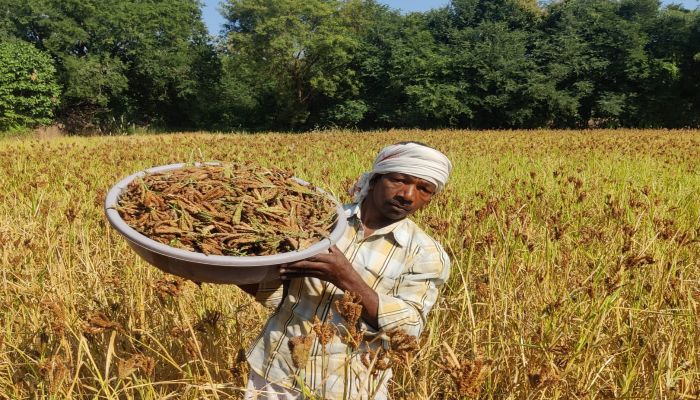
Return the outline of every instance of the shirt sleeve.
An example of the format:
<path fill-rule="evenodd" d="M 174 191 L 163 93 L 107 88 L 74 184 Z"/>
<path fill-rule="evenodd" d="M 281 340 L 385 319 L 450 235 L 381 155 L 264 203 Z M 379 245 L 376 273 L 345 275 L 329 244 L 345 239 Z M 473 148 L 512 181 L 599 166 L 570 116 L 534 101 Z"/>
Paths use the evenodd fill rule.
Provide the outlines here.
<path fill-rule="evenodd" d="M 265 282 L 261 282 L 255 295 L 255 300 L 263 305 L 267 308 L 276 308 L 280 304 L 283 299 L 284 286 L 280 279 Z"/>
<path fill-rule="evenodd" d="M 450 271 L 450 261 L 444 250 L 440 246 L 420 253 L 416 259 L 395 282 L 394 287 L 390 294 L 378 293 L 379 302 L 378 307 L 378 323 L 380 331 L 388 332 L 397 329 L 402 329 L 408 334 L 418 337 L 424 328 L 428 314 L 437 300 L 440 288 L 448 279 Z"/>

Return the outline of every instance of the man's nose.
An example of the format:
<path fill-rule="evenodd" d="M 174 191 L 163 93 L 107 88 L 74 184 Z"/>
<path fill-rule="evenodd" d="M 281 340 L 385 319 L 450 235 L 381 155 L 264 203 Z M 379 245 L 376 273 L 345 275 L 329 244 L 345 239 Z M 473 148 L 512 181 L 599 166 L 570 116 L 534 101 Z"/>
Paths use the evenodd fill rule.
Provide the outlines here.
<path fill-rule="evenodd" d="M 411 204 L 413 203 L 415 199 L 414 199 L 416 192 L 415 186 L 413 185 L 403 185 L 403 186 L 400 192 L 399 191 L 399 196 L 404 204 Z"/>

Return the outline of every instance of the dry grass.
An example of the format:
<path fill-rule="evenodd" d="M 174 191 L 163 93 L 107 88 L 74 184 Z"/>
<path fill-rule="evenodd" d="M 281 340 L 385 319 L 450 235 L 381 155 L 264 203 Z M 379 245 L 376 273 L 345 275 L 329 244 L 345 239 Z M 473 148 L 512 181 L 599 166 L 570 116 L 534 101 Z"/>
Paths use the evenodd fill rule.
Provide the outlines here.
<path fill-rule="evenodd" d="M 234 286 L 197 285 L 167 276 L 140 260 L 109 227 L 102 213 L 102 199 L 107 189 L 125 175 L 152 166 L 193 160 L 252 160 L 262 165 L 294 169 L 300 177 L 332 191 L 346 202 L 345 188 L 368 166 L 381 146 L 401 140 L 422 140 L 448 153 L 457 168 L 448 189 L 415 219 L 445 245 L 453 261 L 453 272 L 422 338 L 412 367 L 395 371 L 394 398 L 571 399 L 641 398 L 697 399 L 700 393 L 700 131 L 658 131 L 528 132 L 393 131 L 386 133 L 351 133 L 240 135 L 192 134 L 111 138 L 58 138 L 50 141 L 0 140 L 0 398 L 238 398 L 247 373 L 240 354 L 261 328 L 267 312 Z"/>

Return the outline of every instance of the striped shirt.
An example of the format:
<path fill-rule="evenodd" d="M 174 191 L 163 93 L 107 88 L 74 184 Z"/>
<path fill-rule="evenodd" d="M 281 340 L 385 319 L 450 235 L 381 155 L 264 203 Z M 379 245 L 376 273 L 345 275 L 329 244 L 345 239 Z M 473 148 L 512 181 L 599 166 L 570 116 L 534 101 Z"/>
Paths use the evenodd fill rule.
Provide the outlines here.
<path fill-rule="evenodd" d="M 320 395 L 325 384 L 325 399 L 368 398 L 367 389 L 384 385 L 391 375 L 391 371 L 372 377 L 360 360 L 360 352 L 351 350 L 337 334 L 323 349 L 317 338 L 313 342 L 308 363 L 303 369 L 293 367 L 288 341 L 292 337 L 309 335 L 312 331 L 312 322 L 315 316 L 322 321 L 327 321 L 341 328 L 345 322 L 335 309 L 335 301 L 342 298 L 343 292 L 332 284 L 315 278 L 290 279 L 286 294 L 280 280 L 260 284 L 256 297 L 259 302 L 275 310 L 248 352 L 248 361 L 252 369 L 270 382 L 286 387 L 299 388 L 300 381 Z M 436 301 L 439 289 L 449 277 L 450 261 L 442 246 L 407 218 L 376 230 L 366 237 L 360 219 L 360 205 L 356 203 L 344 206 L 348 227 L 336 245 L 342 251 L 365 282 L 378 293 L 378 331 L 360 320 L 360 327 L 367 330 L 366 337 L 378 337 L 382 340 L 370 340 L 369 347 L 388 346 L 386 332 L 401 328 L 410 335 L 419 336 L 425 324 L 427 315 Z"/>

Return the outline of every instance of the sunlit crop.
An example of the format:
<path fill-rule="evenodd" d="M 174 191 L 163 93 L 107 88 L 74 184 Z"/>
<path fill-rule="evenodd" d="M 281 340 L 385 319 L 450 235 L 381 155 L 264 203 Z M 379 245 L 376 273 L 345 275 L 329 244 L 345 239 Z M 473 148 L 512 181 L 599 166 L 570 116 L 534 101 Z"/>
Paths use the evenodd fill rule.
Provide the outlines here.
<path fill-rule="evenodd" d="M 419 140 L 446 152 L 456 166 L 448 186 L 414 220 L 444 245 L 452 260 L 452 274 L 412 355 L 394 369 L 393 398 L 569 399 L 652 398 L 698 399 L 700 388 L 700 131 L 602 131 L 568 132 L 540 131 L 414 131 L 372 133 L 328 132 L 296 135 L 268 134 L 251 135 L 187 134 L 91 138 L 60 138 L 51 140 L 5 139 L 0 144 L 0 398 L 240 398 L 248 374 L 242 353 L 262 328 L 268 312 L 235 286 L 192 283 L 166 274 L 142 261 L 107 223 L 102 207 L 106 191 L 124 176 L 153 166 L 192 161 L 238 161 L 293 170 L 297 176 L 349 201 L 346 189 L 368 168 L 379 149 L 396 141 Z"/>

